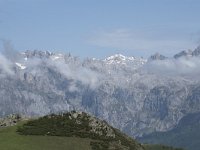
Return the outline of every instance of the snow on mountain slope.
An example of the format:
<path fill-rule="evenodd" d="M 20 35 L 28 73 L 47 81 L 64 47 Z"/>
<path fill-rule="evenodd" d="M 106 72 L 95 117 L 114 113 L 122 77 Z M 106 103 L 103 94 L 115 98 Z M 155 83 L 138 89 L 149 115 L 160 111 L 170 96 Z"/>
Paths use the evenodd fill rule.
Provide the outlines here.
<path fill-rule="evenodd" d="M 120 64 L 125 64 L 126 61 L 133 61 L 136 59 L 133 57 L 127 57 L 120 54 L 116 54 L 114 55 L 109 57 L 104 60 L 108 63 L 106 64 L 111 64 L 115 63 L 119 64 L 122 63 Z"/>
<path fill-rule="evenodd" d="M 15 64 L 21 69 L 26 69 L 26 66 L 22 64 L 16 62 Z"/>
<path fill-rule="evenodd" d="M 127 57 L 121 54 L 117 54 L 113 55 L 103 60 L 105 62 L 107 63 L 105 64 L 112 65 L 134 65 L 131 67 L 134 67 L 136 69 L 140 67 L 146 63 L 147 61 L 146 59 L 133 57 Z"/>

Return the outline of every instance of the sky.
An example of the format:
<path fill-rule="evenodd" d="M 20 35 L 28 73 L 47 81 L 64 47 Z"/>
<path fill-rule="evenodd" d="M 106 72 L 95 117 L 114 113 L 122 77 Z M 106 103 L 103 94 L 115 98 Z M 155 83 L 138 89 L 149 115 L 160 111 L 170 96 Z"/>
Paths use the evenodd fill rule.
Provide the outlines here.
<path fill-rule="evenodd" d="M 34 50 L 45 50 L 68 53 L 69 51 L 72 55 L 85 58 L 88 57 L 104 58 L 113 54 L 118 53 L 129 56 L 148 57 L 157 52 L 167 56 L 171 56 L 180 51 L 190 49 L 195 49 L 200 43 L 200 21 L 199 17 L 200 11 L 200 0 L 0 0 L 0 48 L 2 49 L 3 41 L 9 40 L 17 51 Z"/>

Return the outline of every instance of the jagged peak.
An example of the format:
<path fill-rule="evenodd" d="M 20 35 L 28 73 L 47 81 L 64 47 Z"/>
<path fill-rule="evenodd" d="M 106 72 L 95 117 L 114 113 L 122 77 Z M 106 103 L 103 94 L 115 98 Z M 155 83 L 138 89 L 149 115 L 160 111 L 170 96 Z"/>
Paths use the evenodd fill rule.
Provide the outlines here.
<path fill-rule="evenodd" d="M 110 56 L 103 60 L 105 62 L 108 64 L 119 64 L 126 65 L 128 63 L 135 63 L 139 65 L 139 64 L 143 64 L 147 61 L 145 59 L 141 58 L 139 58 L 132 56 L 131 57 L 125 56 L 121 54 L 117 54 Z"/>
<path fill-rule="evenodd" d="M 122 60 L 133 60 L 136 58 L 134 57 L 128 57 L 121 54 L 116 54 L 111 56 L 110 56 L 105 59 L 106 61 L 113 60 L 117 60 L 115 61 Z"/>
<path fill-rule="evenodd" d="M 24 55 L 28 57 L 48 57 L 54 54 L 55 53 L 45 50 L 47 51 L 39 50 L 27 50 L 21 54 Z"/>
<path fill-rule="evenodd" d="M 157 52 L 158 53 L 153 54 L 155 55 L 150 56 L 149 60 L 163 60 L 167 59 L 167 57 Z"/>
<path fill-rule="evenodd" d="M 199 56 L 200 54 L 200 46 L 199 46 L 192 52 L 192 56 Z"/>
<path fill-rule="evenodd" d="M 200 56 L 200 46 L 199 46 L 193 51 L 189 49 L 190 50 L 185 50 L 180 52 L 175 55 L 174 56 L 175 59 L 182 57 L 195 57 Z"/>
<path fill-rule="evenodd" d="M 191 51 L 193 50 L 188 49 L 190 50 L 185 50 L 178 53 L 174 55 L 175 60 L 176 59 L 182 57 L 191 57 L 193 52 Z"/>

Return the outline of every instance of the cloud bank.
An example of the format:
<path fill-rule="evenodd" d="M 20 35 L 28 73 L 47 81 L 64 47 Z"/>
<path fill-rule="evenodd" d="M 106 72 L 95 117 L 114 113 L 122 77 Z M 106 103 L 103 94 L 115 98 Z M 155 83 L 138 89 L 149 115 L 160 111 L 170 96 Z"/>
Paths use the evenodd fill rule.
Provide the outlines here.
<path fill-rule="evenodd" d="M 29 58 L 26 62 L 23 57 L 14 49 L 10 41 L 6 40 L 2 39 L 4 40 L 1 40 L 3 47 L 0 52 L 0 77 L 5 77 L 9 75 L 14 75 L 15 73 L 14 68 L 16 67 L 15 62 L 21 63 L 26 66 L 27 70 L 24 70 L 29 72 L 35 76 L 40 75 L 44 75 L 45 72 L 39 67 L 43 66 L 50 67 L 54 69 L 57 72 L 61 74 L 71 81 L 70 85 L 69 90 L 73 91 L 78 90 L 76 84 L 79 82 L 84 85 L 88 85 L 89 87 L 93 89 L 97 87 L 101 76 L 90 69 L 82 66 L 80 62 L 79 63 L 73 62 L 75 63 L 67 63 L 63 60 L 59 61 L 54 61 L 50 59 L 44 58 L 43 59 L 37 58 Z"/>
<path fill-rule="evenodd" d="M 70 90 L 75 91 L 73 90 L 77 90 L 76 86 L 76 82 L 78 81 L 85 85 L 88 85 L 91 89 L 95 89 L 99 85 L 99 81 L 100 81 L 102 76 L 99 74 L 95 72 L 90 69 L 83 67 L 79 64 L 67 64 L 63 62 L 59 62 L 49 61 L 48 62 L 49 65 L 54 67 L 57 71 L 64 75 L 67 79 L 70 79 L 74 81 L 71 84 Z"/>
<path fill-rule="evenodd" d="M 182 76 L 180 75 L 189 76 L 198 76 L 200 73 L 200 58 L 198 57 L 191 57 L 187 58 L 185 57 L 181 57 L 183 58 L 175 59 L 157 60 L 151 61 L 144 65 L 143 69 L 149 72 L 149 73 L 153 73 L 163 75 L 177 75 Z"/>
<path fill-rule="evenodd" d="M 75 62 L 72 60 L 68 63 L 65 62 L 65 60 L 54 60 L 46 58 L 41 59 L 39 58 L 28 58 L 28 60 L 23 63 L 26 67 L 27 68 L 25 71 L 29 72 L 34 76 L 45 76 L 46 70 L 46 68 L 50 68 L 54 70 L 55 72 L 60 73 L 63 77 L 67 78 L 70 82 L 69 89 L 70 91 L 74 91 L 78 90 L 78 84 L 80 84 L 80 83 L 91 88 L 91 89 L 95 89 L 99 84 L 99 82 L 102 76 L 94 71 L 93 71 L 90 69 L 82 66 L 82 63 L 77 60 L 79 62 Z"/>
<path fill-rule="evenodd" d="M 13 63 L 6 58 L 5 56 L 0 53 L 0 77 L 3 77 L 7 75 L 14 75 L 13 67 Z"/>
<path fill-rule="evenodd" d="M 14 75 L 14 74 L 13 65 L 14 67 L 13 61 L 18 57 L 16 57 L 17 55 L 12 46 L 10 42 L 10 41 L 2 39 L 0 40 L 2 43 L 3 47 L 0 51 L 0 76 L 3 77 L 7 76 L 8 75 Z"/>
<path fill-rule="evenodd" d="M 2 54 L 9 60 L 13 62 L 14 62 L 20 59 L 19 51 L 18 53 L 14 48 L 14 47 L 11 42 L 10 40 L 2 39 L 0 41 L 2 42 L 3 48 L 1 51 Z"/>

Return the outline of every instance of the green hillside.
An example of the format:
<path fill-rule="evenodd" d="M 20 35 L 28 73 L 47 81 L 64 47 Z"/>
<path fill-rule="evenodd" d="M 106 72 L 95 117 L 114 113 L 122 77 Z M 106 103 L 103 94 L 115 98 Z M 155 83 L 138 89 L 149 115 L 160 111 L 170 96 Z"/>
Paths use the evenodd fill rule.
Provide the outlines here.
<path fill-rule="evenodd" d="M 143 146 L 142 145 L 131 138 L 122 133 L 118 130 L 112 127 L 105 122 L 87 114 L 82 112 L 78 112 L 72 111 L 74 112 L 70 112 L 58 115 L 53 114 L 51 115 L 45 116 L 35 120 L 29 121 L 20 127 L 18 129 L 19 134 L 26 135 L 33 135 L 50 136 L 73 137 L 85 138 L 89 138 L 93 140 L 90 143 L 91 146 L 93 150 L 110 149 L 114 149 L 125 150 L 129 149 L 134 150 L 144 150 Z"/>
<path fill-rule="evenodd" d="M 199 150 L 200 144 L 200 113 L 196 113 L 194 114 L 190 114 L 182 118 L 177 126 L 173 130 L 166 132 L 156 132 L 149 135 L 147 135 L 139 139 L 142 142 L 156 144 L 162 144 L 185 148 L 187 150 Z"/>
<path fill-rule="evenodd" d="M 98 119 L 90 116 L 84 113 L 77 113 L 68 113 L 60 115 L 51 115 L 43 117 L 38 119 L 26 121 L 21 122 L 13 126 L 0 128 L 0 149 L 3 150 L 108 150 L 106 149 L 115 150 L 173 150 L 177 150 L 159 145 L 142 145 L 122 133 L 118 130 L 110 126 L 105 122 Z"/>
<path fill-rule="evenodd" d="M 46 136 L 28 136 L 20 135 L 16 132 L 17 128 L 17 126 L 11 126 L 13 127 L 8 127 L 0 129 L 0 150 L 89 150 L 90 148 L 90 139 L 81 138 L 75 137 L 66 137 Z"/>

